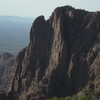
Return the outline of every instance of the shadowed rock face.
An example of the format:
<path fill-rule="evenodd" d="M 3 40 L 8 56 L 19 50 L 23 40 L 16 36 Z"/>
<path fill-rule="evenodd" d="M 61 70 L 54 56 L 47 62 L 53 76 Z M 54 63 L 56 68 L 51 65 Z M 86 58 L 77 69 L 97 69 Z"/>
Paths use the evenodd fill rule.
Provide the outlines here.
<path fill-rule="evenodd" d="M 27 48 L 26 48 L 20 52 L 17 58 L 16 64 L 14 72 L 13 79 L 9 87 L 9 91 L 13 92 L 14 100 L 40 100 L 54 96 L 55 96 L 59 97 L 72 95 L 78 92 L 90 79 L 94 79 L 97 75 L 100 75 L 100 12 L 89 12 L 82 10 L 78 10 L 73 8 L 69 6 L 65 6 L 65 7 L 56 8 L 51 17 L 46 21 L 45 20 L 43 16 L 38 17 L 34 22 L 31 29 L 30 34 L 30 42 Z"/>
<path fill-rule="evenodd" d="M 0 91 L 0 99 L 3 100 L 7 100 L 7 95 L 5 91 Z"/>

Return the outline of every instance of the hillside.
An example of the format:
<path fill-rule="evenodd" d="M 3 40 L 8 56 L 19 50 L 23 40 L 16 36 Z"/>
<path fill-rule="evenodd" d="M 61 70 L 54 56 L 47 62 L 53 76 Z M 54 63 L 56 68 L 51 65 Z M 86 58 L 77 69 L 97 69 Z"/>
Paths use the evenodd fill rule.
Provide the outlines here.
<path fill-rule="evenodd" d="M 1 92 L 0 95 L 2 98 L 2 100 L 15 100 L 45 100 L 49 98 L 56 97 L 60 98 L 61 97 L 67 97 L 72 96 L 77 94 L 78 95 L 86 93 L 90 94 L 90 90 L 93 89 L 92 96 L 99 100 L 100 96 L 100 43 L 100 12 L 89 12 L 84 10 L 76 9 L 70 6 L 63 6 L 65 7 L 60 7 L 56 8 L 49 19 L 47 20 L 44 19 L 44 16 L 40 16 L 36 18 L 31 28 L 30 35 L 30 42 L 28 46 L 21 51 L 20 52 L 17 57 L 16 62 L 15 68 L 13 72 L 13 78 L 10 82 L 9 87 L 9 89 L 6 94 L 6 92 Z M 92 80 L 91 84 L 88 84 L 90 80 Z M 86 100 L 84 99 L 76 99 L 79 100 Z M 69 100 L 73 100 L 75 99 L 71 99 Z M 85 99 L 88 100 L 90 99 Z"/>
<path fill-rule="evenodd" d="M 2 53 L 4 54 L 0 54 L 0 91 L 3 90 L 7 90 L 8 83 L 11 78 L 11 73 L 13 70 L 15 62 L 15 56 L 12 55 L 8 53 Z"/>

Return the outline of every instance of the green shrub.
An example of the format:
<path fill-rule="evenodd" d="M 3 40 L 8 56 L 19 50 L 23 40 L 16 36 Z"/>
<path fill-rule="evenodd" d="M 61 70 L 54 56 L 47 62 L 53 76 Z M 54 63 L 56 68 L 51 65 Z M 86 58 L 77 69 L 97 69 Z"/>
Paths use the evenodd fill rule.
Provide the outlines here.
<path fill-rule="evenodd" d="M 98 100 L 96 98 L 89 96 L 83 95 L 81 96 L 74 96 L 66 98 L 67 97 L 61 98 L 54 97 L 50 99 L 46 99 L 48 100 Z"/>
<path fill-rule="evenodd" d="M 97 75 L 99 76 L 96 76 L 95 80 L 96 78 L 96 80 L 100 79 L 100 75 Z"/>
<path fill-rule="evenodd" d="M 82 95 L 84 96 L 79 96 L 77 100 L 95 100 L 97 99 L 91 96 Z"/>
<path fill-rule="evenodd" d="M 54 97 L 50 99 L 46 99 L 49 100 L 68 100 L 65 98 L 60 98 Z"/>
<path fill-rule="evenodd" d="M 79 99 L 77 100 L 89 100 L 87 96 L 81 96 L 77 98 Z"/>

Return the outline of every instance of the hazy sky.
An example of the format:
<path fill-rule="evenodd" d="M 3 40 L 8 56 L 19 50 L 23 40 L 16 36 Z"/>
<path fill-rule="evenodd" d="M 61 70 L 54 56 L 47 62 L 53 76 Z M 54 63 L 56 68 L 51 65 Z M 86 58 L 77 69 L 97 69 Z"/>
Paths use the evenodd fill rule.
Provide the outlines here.
<path fill-rule="evenodd" d="M 100 0 L 0 0 L 0 15 L 5 15 L 20 16 L 36 17 L 40 15 L 44 15 L 46 18 L 51 15 L 52 11 L 58 6 L 66 5 L 70 5 L 76 8 L 86 9 L 87 10 L 91 11 L 95 11 L 99 10 L 100 12 Z"/>

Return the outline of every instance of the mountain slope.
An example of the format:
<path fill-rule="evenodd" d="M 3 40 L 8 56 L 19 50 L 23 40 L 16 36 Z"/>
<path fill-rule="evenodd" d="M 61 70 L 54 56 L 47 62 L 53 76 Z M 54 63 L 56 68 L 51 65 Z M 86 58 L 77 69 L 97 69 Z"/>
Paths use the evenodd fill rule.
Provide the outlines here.
<path fill-rule="evenodd" d="M 59 7 L 55 9 L 51 17 L 46 21 L 43 16 L 38 17 L 34 22 L 31 29 L 30 34 L 30 42 L 28 46 L 20 52 L 17 58 L 17 60 L 14 73 L 13 78 L 9 87 L 9 91 L 8 98 L 14 98 L 11 100 L 42 100 L 56 96 L 59 97 L 70 96 L 75 94 L 81 90 L 87 84 L 89 80 L 94 80 L 99 74 L 100 76 L 100 12 L 88 12 L 83 10 L 75 9 L 69 6 L 64 6 L 66 7 Z M 99 86 L 97 83 L 96 87 L 99 91 Z M 99 79 L 96 81 L 99 83 Z"/>
<path fill-rule="evenodd" d="M 0 91 L 3 90 L 7 90 L 8 83 L 11 78 L 10 76 L 12 71 L 13 71 L 13 67 L 15 63 L 15 57 L 12 55 L 8 53 L 2 53 L 4 54 L 0 54 Z"/>

